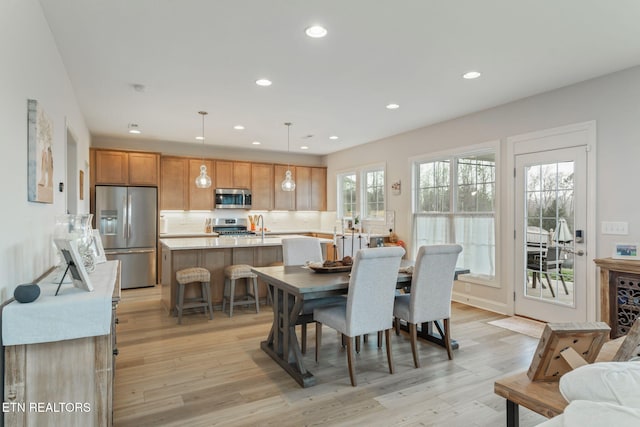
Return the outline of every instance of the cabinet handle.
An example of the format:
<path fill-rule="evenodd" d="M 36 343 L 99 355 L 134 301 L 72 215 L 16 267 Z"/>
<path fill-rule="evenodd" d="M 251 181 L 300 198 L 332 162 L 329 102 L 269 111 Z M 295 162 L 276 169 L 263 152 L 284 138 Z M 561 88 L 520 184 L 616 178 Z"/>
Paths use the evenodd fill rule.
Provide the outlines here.
<path fill-rule="evenodd" d="M 118 356 L 119 354 L 119 349 L 115 348 L 117 349 L 113 349 L 113 354 L 114 356 Z"/>

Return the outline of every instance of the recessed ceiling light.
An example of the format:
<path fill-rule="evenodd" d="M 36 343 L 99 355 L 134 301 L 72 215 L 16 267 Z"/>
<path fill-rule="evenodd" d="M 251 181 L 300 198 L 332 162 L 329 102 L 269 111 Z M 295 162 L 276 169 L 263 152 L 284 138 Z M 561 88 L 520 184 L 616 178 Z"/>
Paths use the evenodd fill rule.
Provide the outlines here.
<path fill-rule="evenodd" d="M 270 80 L 263 78 L 256 80 L 256 84 L 260 86 L 264 86 L 264 87 L 272 85 L 272 83 Z"/>
<path fill-rule="evenodd" d="M 310 148 L 307 146 L 301 146 L 300 149 L 302 150 L 306 150 Z"/>
<path fill-rule="evenodd" d="M 328 138 L 331 140 L 335 140 L 339 139 L 339 137 L 335 135 L 333 135 Z"/>
<path fill-rule="evenodd" d="M 261 145 L 261 142 L 257 141 L 253 141 L 252 144 L 255 145 Z"/>
<path fill-rule="evenodd" d="M 398 109 L 400 107 L 399 105 L 394 103 L 389 103 L 391 104 L 386 105 L 386 108 L 391 110 Z"/>
<path fill-rule="evenodd" d="M 202 136 L 196 136 L 195 139 L 198 140 L 204 140 L 204 137 Z"/>
<path fill-rule="evenodd" d="M 244 130 L 245 128 L 244 126 L 240 125 L 235 125 L 233 128 L 236 130 Z"/>
<path fill-rule="evenodd" d="M 465 79 L 475 79 L 481 76 L 481 73 L 477 71 L 468 71 L 470 72 L 466 72 L 462 77 Z"/>
<path fill-rule="evenodd" d="M 321 38 L 326 36 L 327 35 L 327 31 L 324 27 L 317 25 L 316 25 L 308 27 L 305 31 L 306 35 L 312 38 Z"/>
<path fill-rule="evenodd" d="M 141 131 L 136 123 L 130 123 L 128 126 L 128 132 L 131 134 L 141 134 Z"/>

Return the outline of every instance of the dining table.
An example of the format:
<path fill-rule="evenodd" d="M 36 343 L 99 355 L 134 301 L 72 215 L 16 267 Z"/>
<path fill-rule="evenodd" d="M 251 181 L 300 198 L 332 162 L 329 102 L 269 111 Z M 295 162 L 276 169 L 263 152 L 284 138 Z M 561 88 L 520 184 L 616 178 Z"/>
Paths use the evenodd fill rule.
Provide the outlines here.
<path fill-rule="evenodd" d="M 333 272 L 329 269 L 322 271 L 315 271 L 307 266 L 280 266 L 252 267 L 252 271 L 263 281 L 267 284 L 268 290 L 271 294 L 273 305 L 273 319 L 271 328 L 267 339 L 260 344 L 261 349 L 283 368 L 286 372 L 304 388 L 314 386 L 317 380 L 305 365 L 295 328 L 304 302 L 335 295 L 346 294 L 348 290 L 349 280 L 349 271 L 343 271 Z M 441 327 L 436 321 L 423 323 L 418 333 L 419 337 L 443 346 Z M 403 260 L 397 277 L 396 288 L 403 288 L 409 287 L 411 283 L 410 267 L 414 262 L 407 260 Z M 456 275 L 470 272 L 465 269 L 456 269 Z M 452 348 L 457 349 L 459 344 L 452 339 Z M 441 334 L 434 334 L 432 322 Z"/>

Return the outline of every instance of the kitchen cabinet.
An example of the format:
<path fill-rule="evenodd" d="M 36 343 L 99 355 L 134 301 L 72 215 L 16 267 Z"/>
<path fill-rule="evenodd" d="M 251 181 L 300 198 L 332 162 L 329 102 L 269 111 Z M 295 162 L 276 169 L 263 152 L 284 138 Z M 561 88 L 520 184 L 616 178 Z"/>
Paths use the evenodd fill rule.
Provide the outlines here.
<path fill-rule="evenodd" d="M 247 162 L 241 162 L 217 160 L 215 163 L 215 188 L 251 188 L 251 163 Z"/>
<path fill-rule="evenodd" d="M 147 153 L 129 152 L 128 154 L 129 172 L 129 185 L 152 186 L 158 186 L 159 164 L 159 154 Z"/>
<path fill-rule="evenodd" d="M 296 184 L 296 189 L 295 193 L 296 202 L 295 206 L 296 210 L 326 210 L 326 168 L 320 167 L 312 167 L 296 166 L 295 169 L 296 176 L 295 180 Z"/>
<path fill-rule="evenodd" d="M 274 165 L 274 210 L 295 210 L 295 191 L 291 192 L 282 191 L 281 184 L 285 177 L 285 174 L 288 168 L 288 165 Z M 292 178 L 296 184 L 296 191 L 297 189 L 297 183 L 296 168 L 292 166 L 290 169 L 292 174 Z"/>
<path fill-rule="evenodd" d="M 133 152 L 107 150 L 94 150 L 94 155 L 90 158 L 95 161 L 95 184 L 158 186 L 159 155 L 156 153 Z"/>
<path fill-rule="evenodd" d="M 188 204 L 189 192 L 187 186 L 187 182 L 189 174 L 189 163 L 187 158 L 175 157 L 166 157 L 162 156 L 161 163 L 160 209 L 165 210 L 183 210 L 188 208 Z"/>
<path fill-rule="evenodd" d="M 214 196 L 215 182 L 212 178 L 212 186 L 208 188 L 198 188 L 195 184 L 195 180 L 200 174 L 200 167 L 204 164 L 207 168 L 207 173 L 210 177 L 214 176 L 213 161 L 209 160 L 193 159 L 189 159 L 188 162 L 189 171 L 187 183 L 189 195 L 188 200 L 188 205 L 183 209 L 196 210 L 214 210 Z"/>
<path fill-rule="evenodd" d="M 251 186 L 250 186 L 252 194 L 252 209 L 263 210 L 272 210 L 274 205 L 274 168 L 272 164 L 252 163 L 251 166 Z"/>

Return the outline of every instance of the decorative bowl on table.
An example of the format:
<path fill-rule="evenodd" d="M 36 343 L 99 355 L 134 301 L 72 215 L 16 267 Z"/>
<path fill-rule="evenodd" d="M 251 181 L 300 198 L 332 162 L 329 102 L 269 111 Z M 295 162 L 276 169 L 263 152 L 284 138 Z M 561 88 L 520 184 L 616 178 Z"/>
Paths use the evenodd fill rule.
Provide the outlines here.
<path fill-rule="evenodd" d="M 352 264 L 345 265 L 342 261 L 326 261 L 323 263 L 315 262 L 311 262 L 307 263 L 307 267 L 317 273 L 331 273 L 346 272 L 350 272 L 352 268 Z"/>

